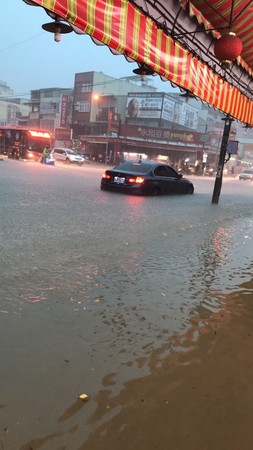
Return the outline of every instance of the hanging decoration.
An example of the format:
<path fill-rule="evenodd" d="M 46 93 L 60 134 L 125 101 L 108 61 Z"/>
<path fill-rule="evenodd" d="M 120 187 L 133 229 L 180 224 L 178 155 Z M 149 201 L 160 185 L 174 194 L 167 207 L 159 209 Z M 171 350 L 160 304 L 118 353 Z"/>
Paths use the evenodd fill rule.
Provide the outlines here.
<path fill-rule="evenodd" d="M 223 68 L 229 68 L 232 61 L 236 59 L 241 54 L 242 50 L 242 42 L 240 38 L 236 36 L 234 32 L 230 32 L 224 35 L 219 39 L 215 41 L 214 48 L 214 53 L 216 57 L 222 64 Z"/>

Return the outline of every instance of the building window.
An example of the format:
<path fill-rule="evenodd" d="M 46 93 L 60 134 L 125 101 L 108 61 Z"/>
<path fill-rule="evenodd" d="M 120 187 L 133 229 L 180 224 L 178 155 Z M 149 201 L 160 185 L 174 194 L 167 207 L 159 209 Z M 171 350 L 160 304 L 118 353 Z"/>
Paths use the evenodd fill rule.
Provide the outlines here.
<path fill-rule="evenodd" d="M 83 83 L 81 86 L 81 91 L 82 93 L 87 92 L 91 92 L 92 90 L 92 85 L 89 83 Z"/>
<path fill-rule="evenodd" d="M 82 112 L 90 112 L 90 102 L 88 101 L 79 101 L 74 103 L 74 107 L 75 111 Z"/>

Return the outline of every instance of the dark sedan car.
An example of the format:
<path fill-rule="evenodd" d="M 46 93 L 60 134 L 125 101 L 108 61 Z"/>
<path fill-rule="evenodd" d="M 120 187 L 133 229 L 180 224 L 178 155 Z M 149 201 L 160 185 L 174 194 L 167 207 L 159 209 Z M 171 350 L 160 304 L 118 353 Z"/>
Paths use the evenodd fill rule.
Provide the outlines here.
<path fill-rule="evenodd" d="M 126 193 L 145 195 L 161 195 L 165 194 L 169 195 L 178 194 L 193 194 L 194 190 L 194 186 L 189 180 L 185 178 L 169 165 L 159 163 L 139 161 L 141 162 L 125 162 L 111 169 L 106 170 L 102 177 L 100 186 L 102 190 L 107 190 Z"/>

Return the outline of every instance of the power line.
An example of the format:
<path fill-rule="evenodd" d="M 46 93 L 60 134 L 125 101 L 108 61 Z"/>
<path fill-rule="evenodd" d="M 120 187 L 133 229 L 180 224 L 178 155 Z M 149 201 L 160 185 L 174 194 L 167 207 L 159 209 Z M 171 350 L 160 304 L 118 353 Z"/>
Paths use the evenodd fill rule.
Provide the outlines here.
<path fill-rule="evenodd" d="M 45 32 L 43 32 L 39 34 L 31 37 L 19 42 L 20 43 L 17 43 L 3 49 L 0 49 L 0 53 L 4 51 L 8 50 L 17 46 L 22 45 L 22 44 L 34 39 L 35 39 L 45 34 Z"/>
<path fill-rule="evenodd" d="M 22 97 L 26 97 L 31 95 L 31 91 L 38 91 L 50 89 L 50 90 L 55 89 L 63 89 L 61 90 L 72 89 L 74 92 L 74 86 L 70 87 L 55 87 L 54 85 L 54 87 L 31 89 L 30 92 L 17 93 L 13 92 L 9 93 L 4 93 L 0 94 L 0 100 L 1 98 L 8 99 Z M 91 84 L 93 89 L 100 88 L 104 86 L 108 86 L 112 85 L 116 83 L 124 83 L 129 79 L 133 77 L 128 77 L 128 76 L 117 78 L 113 78 L 115 77 L 108 76 L 109 80 L 98 81 L 95 83 L 89 83 L 89 82 L 86 84 Z M 140 87 L 140 81 L 139 77 L 136 77 L 136 84 L 132 78 L 130 81 L 129 86 L 133 86 Z M 153 88 L 158 92 L 158 88 L 152 84 L 147 84 L 146 89 Z M 81 81 L 78 81 L 75 85 L 75 87 L 79 87 L 85 82 Z M 149 80 L 149 81 L 153 81 L 152 76 Z M 110 93 L 106 93 L 107 96 Z M 110 94 L 113 95 L 113 92 Z M 1 81 L 0 84 L 1 86 Z"/>
<path fill-rule="evenodd" d="M 0 97 L 8 98 L 26 96 L 30 96 L 32 91 L 38 91 L 50 89 L 63 89 L 61 90 L 72 89 L 74 92 L 74 87 L 62 88 L 61 87 L 57 88 L 53 87 L 48 87 L 50 88 L 46 88 L 30 89 L 32 90 L 30 92 L 18 93 L 13 92 L 9 93 L 4 93 L 0 94 Z M 122 83 L 126 82 L 127 77 L 115 78 L 111 77 L 114 79 L 110 80 L 105 80 L 100 82 L 94 83 L 92 83 L 92 87 L 95 88 L 107 85 L 112 85 L 118 82 Z M 134 83 L 131 83 L 130 85 L 139 87 L 139 85 Z M 81 82 L 76 83 L 76 86 L 84 83 L 80 81 Z M 150 86 L 147 86 L 147 87 L 151 87 Z M 152 87 L 154 87 L 155 86 L 151 86 Z M 0 84 L 1 86 L 1 81 Z"/>
<path fill-rule="evenodd" d="M 0 99 L 13 98 L 22 97 L 30 96 L 31 94 L 27 92 L 25 93 L 4 93 L 0 94 Z M 1 87 L 1 82 L 0 84 L 0 89 Z"/>

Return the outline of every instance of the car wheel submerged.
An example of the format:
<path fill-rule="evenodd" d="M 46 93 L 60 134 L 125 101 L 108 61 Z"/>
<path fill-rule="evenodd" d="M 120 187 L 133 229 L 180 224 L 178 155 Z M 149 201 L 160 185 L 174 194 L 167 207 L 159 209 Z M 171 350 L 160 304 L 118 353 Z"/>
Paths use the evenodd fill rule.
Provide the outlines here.
<path fill-rule="evenodd" d="M 188 189 L 187 194 L 192 195 L 194 192 L 194 188 L 192 185 L 188 187 Z"/>
<path fill-rule="evenodd" d="M 70 162 L 69 158 L 68 157 L 65 161 L 67 165 L 68 164 L 69 166 Z"/>
<path fill-rule="evenodd" d="M 153 195 L 156 197 L 161 195 L 161 191 L 160 188 L 156 187 L 153 192 Z"/>

